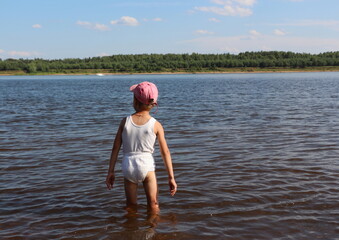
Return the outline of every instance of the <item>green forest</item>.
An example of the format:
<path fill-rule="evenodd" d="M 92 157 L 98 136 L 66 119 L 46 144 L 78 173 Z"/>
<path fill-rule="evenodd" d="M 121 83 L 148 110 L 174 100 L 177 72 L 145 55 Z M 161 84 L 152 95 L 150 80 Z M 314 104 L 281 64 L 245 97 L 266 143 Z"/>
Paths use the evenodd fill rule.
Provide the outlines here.
<path fill-rule="evenodd" d="M 317 54 L 300 53 L 277 51 L 264 51 L 260 52 L 245 52 L 237 54 L 200 54 L 196 53 L 188 54 L 154 54 L 116 55 L 100 57 L 84 58 L 74 58 L 47 60 L 38 58 L 36 59 L 0 59 L 0 74 L 16 74 L 37 74 L 78 73 L 146 73 L 169 72 L 224 72 L 237 70 L 242 71 L 249 71 L 272 70 L 277 71 L 282 70 L 313 69 L 334 70 L 339 69 L 339 52 L 329 52 Z"/>

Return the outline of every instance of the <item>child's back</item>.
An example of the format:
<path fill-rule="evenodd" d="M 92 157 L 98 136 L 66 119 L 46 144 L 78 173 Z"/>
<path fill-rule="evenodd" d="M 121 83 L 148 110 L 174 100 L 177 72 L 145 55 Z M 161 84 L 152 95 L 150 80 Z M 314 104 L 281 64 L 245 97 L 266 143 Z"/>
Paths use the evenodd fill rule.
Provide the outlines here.
<path fill-rule="evenodd" d="M 125 125 L 122 133 L 122 137 L 124 157 L 122 163 L 122 167 L 123 173 L 125 178 L 134 183 L 140 183 L 144 181 L 148 172 L 151 171 L 155 171 L 155 165 L 154 160 L 152 155 L 154 151 L 154 146 L 156 138 L 156 134 L 154 132 L 154 128 L 156 121 L 153 117 L 149 118 L 145 118 L 147 121 L 140 119 L 142 117 L 134 115 L 128 116 L 126 119 Z M 143 125 L 138 125 L 134 123 L 133 118 Z"/>

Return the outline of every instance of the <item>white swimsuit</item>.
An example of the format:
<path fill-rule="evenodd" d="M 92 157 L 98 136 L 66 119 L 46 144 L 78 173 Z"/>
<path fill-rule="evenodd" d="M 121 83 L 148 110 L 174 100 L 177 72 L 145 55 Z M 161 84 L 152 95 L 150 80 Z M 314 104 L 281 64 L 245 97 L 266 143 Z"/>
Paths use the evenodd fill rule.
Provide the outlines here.
<path fill-rule="evenodd" d="M 135 183 L 143 182 L 146 176 L 149 171 L 155 171 L 155 163 L 153 158 L 154 146 L 156 138 L 154 131 L 154 127 L 156 120 L 152 117 L 148 122 L 143 125 L 136 125 L 133 121 L 131 116 L 128 116 L 123 130 L 122 135 L 123 151 L 124 155 L 122 163 L 122 169 L 124 177 L 128 180 Z"/>

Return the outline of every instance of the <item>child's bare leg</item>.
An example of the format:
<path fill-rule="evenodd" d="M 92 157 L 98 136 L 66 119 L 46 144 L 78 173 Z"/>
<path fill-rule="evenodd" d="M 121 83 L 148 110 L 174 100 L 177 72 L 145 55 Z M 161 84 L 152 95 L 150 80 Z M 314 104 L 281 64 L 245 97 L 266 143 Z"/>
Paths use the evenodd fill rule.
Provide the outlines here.
<path fill-rule="evenodd" d="M 160 211 L 158 201 L 158 188 L 157 183 L 156 176 L 154 171 L 149 171 L 147 175 L 143 183 L 143 184 L 147 199 L 148 210 L 152 213 L 157 213 Z"/>
<path fill-rule="evenodd" d="M 127 208 L 131 208 L 135 210 L 137 205 L 137 191 L 138 185 L 126 179 L 124 179 L 125 192 L 126 198 L 126 206 Z"/>

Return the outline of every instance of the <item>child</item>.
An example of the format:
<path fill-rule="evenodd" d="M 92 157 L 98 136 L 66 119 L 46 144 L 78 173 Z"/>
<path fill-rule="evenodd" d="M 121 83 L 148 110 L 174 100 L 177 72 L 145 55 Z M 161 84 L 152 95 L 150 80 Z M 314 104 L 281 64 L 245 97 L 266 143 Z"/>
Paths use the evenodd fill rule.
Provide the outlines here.
<path fill-rule="evenodd" d="M 161 124 L 150 115 L 150 110 L 157 104 L 158 92 L 157 88 L 153 83 L 147 82 L 143 82 L 139 84 L 131 86 L 130 91 L 134 92 L 134 100 L 133 105 L 136 112 L 130 116 L 124 118 L 121 122 L 115 138 L 111 155 L 108 173 L 106 180 L 106 185 L 109 190 L 113 188 L 114 180 L 115 179 L 114 170 L 120 148 L 123 144 L 123 154 L 122 169 L 124 177 L 124 181 L 127 209 L 137 207 L 137 191 L 138 183 L 142 183 L 146 194 L 148 209 L 153 213 L 158 213 L 159 209 L 158 198 L 157 199 L 158 189 L 155 171 L 155 165 L 153 156 L 155 140 L 158 139 L 160 150 L 168 175 L 168 179 L 171 197 L 177 192 L 177 185 L 174 178 L 171 156 L 165 139 L 164 130 Z"/>

